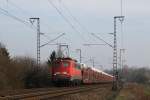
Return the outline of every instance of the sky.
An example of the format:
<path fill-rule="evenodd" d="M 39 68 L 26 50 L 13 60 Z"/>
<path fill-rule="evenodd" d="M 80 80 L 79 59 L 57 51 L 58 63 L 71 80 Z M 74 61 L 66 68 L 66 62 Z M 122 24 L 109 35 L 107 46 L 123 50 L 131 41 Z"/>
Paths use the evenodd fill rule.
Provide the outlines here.
<path fill-rule="evenodd" d="M 95 66 L 100 67 L 98 66 L 103 66 L 103 69 L 108 68 L 112 68 L 112 49 L 108 46 L 84 46 L 83 44 L 91 43 L 96 44 L 103 44 L 103 42 L 97 39 L 89 33 L 94 33 L 109 43 L 113 45 L 113 37 L 107 33 L 113 33 L 113 16 L 121 16 L 120 4 L 120 0 L 50 0 L 65 17 L 65 20 L 47 0 L 0 0 L 0 8 L 5 9 L 9 13 L 25 21 L 29 22 L 29 17 L 40 17 L 41 32 L 44 33 L 48 37 L 41 36 L 41 44 L 43 44 L 50 40 L 51 40 L 63 33 L 67 34 L 52 43 L 68 43 L 70 50 L 70 55 L 75 58 L 79 60 L 79 52 L 76 51 L 76 49 L 82 49 L 82 57 L 83 57 L 82 61 L 90 65 L 92 64 L 89 61 L 90 58 L 94 58 L 95 62 Z M 150 1 L 148 0 L 123 0 L 123 9 L 122 11 L 125 18 L 124 22 L 122 26 L 122 32 L 121 29 L 121 25 L 119 19 L 117 22 L 117 30 L 118 48 L 118 52 L 120 48 L 125 48 L 126 50 L 124 58 L 125 58 L 125 64 L 132 66 L 137 66 L 141 67 L 146 66 L 150 66 L 150 45 L 147 43 L 150 43 L 150 32 L 149 28 L 150 20 L 150 5 L 149 7 Z M 5 44 L 8 49 L 10 53 L 11 57 L 20 56 L 30 56 L 36 59 L 36 30 L 33 30 L 30 26 L 30 22 L 27 26 L 11 18 L 4 15 L 0 9 L 0 41 Z M 48 45 L 41 48 L 41 58 L 43 62 L 47 60 L 49 55 L 52 51 L 57 49 L 57 45 Z M 70 15 L 70 13 L 75 17 L 76 21 Z M 66 18 L 68 22 L 69 20 L 69 25 L 66 21 Z"/>

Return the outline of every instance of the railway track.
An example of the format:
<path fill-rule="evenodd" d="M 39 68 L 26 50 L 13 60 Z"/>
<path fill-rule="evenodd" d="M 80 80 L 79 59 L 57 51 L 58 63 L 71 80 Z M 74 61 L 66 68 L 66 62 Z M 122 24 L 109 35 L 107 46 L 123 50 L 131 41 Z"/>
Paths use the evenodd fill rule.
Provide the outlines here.
<path fill-rule="evenodd" d="M 60 88 L 54 87 L 50 87 L 52 88 L 39 88 L 27 89 L 17 90 L 13 90 L 1 91 L 0 93 L 0 97 L 4 97 L 9 95 L 10 96 L 14 95 L 18 95 L 22 94 L 31 93 L 39 91 L 51 91 L 59 89 Z M 64 87 L 62 88 L 66 88 L 68 87 Z"/>
<path fill-rule="evenodd" d="M 0 100 L 44 100 L 57 97 L 70 94 L 78 93 L 82 92 L 86 92 L 90 90 L 101 88 L 104 88 L 110 86 L 110 83 L 109 85 L 107 84 L 105 85 L 89 85 L 78 87 L 69 87 L 65 88 L 67 87 L 63 88 L 64 87 L 58 88 L 42 89 L 29 90 L 27 93 L 27 91 L 25 92 L 14 94 L 8 95 L 1 97 L 0 96 Z"/>

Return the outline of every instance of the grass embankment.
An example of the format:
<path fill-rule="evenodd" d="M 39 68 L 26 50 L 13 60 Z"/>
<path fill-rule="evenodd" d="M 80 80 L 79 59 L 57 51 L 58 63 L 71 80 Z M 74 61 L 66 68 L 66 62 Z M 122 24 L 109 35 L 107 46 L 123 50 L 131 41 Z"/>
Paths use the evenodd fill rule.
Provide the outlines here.
<path fill-rule="evenodd" d="M 150 100 L 150 85 L 146 85 L 144 91 L 144 93 L 148 100 L 149 99 Z"/>
<path fill-rule="evenodd" d="M 120 92 L 116 99 L 117 100 L 150 100 L 150 85 L 146 85 L 134 84 L 128 84 L 124 86 L 124 87 Z"/>

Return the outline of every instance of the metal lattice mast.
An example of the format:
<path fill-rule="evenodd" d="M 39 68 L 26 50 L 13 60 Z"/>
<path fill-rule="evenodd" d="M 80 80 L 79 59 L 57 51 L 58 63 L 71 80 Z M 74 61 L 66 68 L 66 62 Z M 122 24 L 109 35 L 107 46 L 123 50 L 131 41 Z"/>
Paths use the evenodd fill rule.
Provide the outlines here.
<path fill-rule="evenodd" d="M 113 52 L 113 77 L 114 75 L 113 82 L 113 90 L 116 90 L 117 89 L 118 81 L 118 75 L 117 64 L 118 66 L 117 59 L 117 33 L 116 35 L 117 31 L 117 23 L 116 23 L 118 18 L 120 20 L 124 19 L 124 16 L 115 16 L 114 19 L 114 35 L 113 33 L 114 37 L 114 41 Z M 116 77 L 116 81 L 115 79 Z"/>
<path fill-rule="evenodd" d="M 41 19 L 37 18 L 37 64 L 39 68 L 40 66 L 40 20 Z"/>
<path fill-rule="evenodd" d="M 39 69 L 40 65 L 40 33 L 41 35 L 40 30 L 40 18 L 30 18 L 31 23 L 33 24 L 35 21 L 36 19 L 37 23 L 37 66 Z"/>
<path fill-rule="evenodd" d="M 116 31 L 116 17 L 114 17 L 114 40 L 113 53 L 113 76 L 115 76 L 113 79 L 113 89 L 117 89 L 117 84 L 114 78 L 116 77 L 116 81 L 117 79 L 117 44 Z"/>

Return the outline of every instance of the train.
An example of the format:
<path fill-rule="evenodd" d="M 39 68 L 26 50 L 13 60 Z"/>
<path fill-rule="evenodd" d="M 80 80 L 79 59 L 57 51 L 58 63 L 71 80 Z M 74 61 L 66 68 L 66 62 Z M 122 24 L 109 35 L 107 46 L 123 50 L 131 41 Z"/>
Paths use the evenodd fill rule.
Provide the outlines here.
<path fill-rule="evenodd" d="M 58 86 L 62 85 L 66 85 L 70 86 L 71 85 L 75 86 L 83 84 L 89 84 L 106 83 L 112 83 L 115 78 L 115 77 L 98 69 L 92 67 L 88 67 L 87 65 L 82 63 L 82 64 L 77 62 L 77 60 L 70 58 L 58 58 L 53 62 L 52 67 L 52 81 L 54 84 L 54 85 Z"/>

